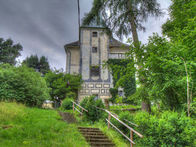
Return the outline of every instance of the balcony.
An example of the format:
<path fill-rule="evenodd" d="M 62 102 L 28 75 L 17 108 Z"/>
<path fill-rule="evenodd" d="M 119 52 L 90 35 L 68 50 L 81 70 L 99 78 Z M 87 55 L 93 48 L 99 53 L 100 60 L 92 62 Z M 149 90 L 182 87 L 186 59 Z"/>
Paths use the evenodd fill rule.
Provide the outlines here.
<path fill-rule="evenodd" d="M 125 54 L 123 53 L 109 53 L 109 59 L 125 59 Z"/>

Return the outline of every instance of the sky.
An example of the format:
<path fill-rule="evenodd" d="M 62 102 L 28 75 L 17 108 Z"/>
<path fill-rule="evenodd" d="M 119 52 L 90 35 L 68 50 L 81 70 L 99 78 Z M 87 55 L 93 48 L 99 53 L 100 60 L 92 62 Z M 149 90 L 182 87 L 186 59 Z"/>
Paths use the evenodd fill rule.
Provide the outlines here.
<path fill-rule="evenodd" d="M 66 55 L 64 49 L 64 45 L 71 42 L 78 40 L 78 23 L 77 0 L 0 0 L 0 38 L 6 39 L 11 38 L 15 43 L 19 43 L 23 46 L 23 50 L 20 57 L 18 59 L 20 62 L 28 56 L 37 54 L 39 56 L 45 56 L 48 58 L 50 66 L 53 68 L 59 69 L 61 68 L 65 69 L 66 63 Z M 147 22 L 143 23 L 147 30 L 144 32 L 139 32 L 139 38 L 143 43 L 147 43 L 148 38 L 154 31 L 161 35 L 161 25 L 166 22 L 169 17 L 168 12 L 164 9 L 168 9 L 169 5 L 171 4 L 171 0 L 158 0 L 161 5 L 161 9 L 166 13 L 161 17 L 156 19 L 154 18 L 149 18 Z M 93 0 L 80 0 L 81 16 L 81 20 L 85 14 L 89 12 L 92 6 Z"/>

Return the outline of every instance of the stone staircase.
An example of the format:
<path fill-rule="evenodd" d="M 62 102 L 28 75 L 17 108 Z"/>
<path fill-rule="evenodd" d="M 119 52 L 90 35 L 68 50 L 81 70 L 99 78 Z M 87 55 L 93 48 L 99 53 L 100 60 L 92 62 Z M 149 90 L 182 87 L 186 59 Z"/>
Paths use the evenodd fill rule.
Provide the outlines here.
<path fill-rule="evenodd" d="M 106 136 L 97 128 L 92 128 L 82 127 L 78 127 L 79 131 L 82 133 L 86 140 L 91 146 L 92 147 L 115 147 L 115 144 L 110 141 L 107 136 Z"/>

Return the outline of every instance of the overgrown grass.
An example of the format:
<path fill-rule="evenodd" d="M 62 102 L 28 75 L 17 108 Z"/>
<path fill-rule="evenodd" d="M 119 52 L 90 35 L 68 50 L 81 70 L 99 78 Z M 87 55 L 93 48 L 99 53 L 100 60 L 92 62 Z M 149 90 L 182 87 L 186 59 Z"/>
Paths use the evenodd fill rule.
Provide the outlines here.
<path fill-rule="evenodd" d="M 89 147 L 82 135 L 78 131 L 76 125 L 71 125 L 66 123 L 62 121 L 57 111 L 51 110 L 47 110 L 35 108 L 28 108 L 21 104 L 0 102 L 0 147 L 27 147 L 25 146 L 32 147 L 59 147 L 63 146 L 68 147 Z"/>
<path fill-rule="evenodd" d="M 112 105 L 114 106 L 110 106 L 110 110 L 115 110 L 128 109 L 137 109 L 141 108 L 141 106 L 129 105 Z"/>

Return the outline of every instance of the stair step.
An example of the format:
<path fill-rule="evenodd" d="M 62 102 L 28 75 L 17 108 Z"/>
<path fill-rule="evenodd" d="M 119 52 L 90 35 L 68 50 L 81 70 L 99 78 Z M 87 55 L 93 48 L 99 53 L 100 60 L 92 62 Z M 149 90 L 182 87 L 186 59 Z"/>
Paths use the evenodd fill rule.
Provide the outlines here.
<path fill-rule="evenodd" d="M 106 143 L 106 142 L 110 143 L 112 142 L 108 139 L 104 139 L 90 138 L 86 138 L 87 141 L 94 142 L 102 142 Z"/>
<path fill-rule="evenodd" d="M 107 137 L 102 135 L 84 135 L 86 134 L 82 135 L 86 138 L 92 138 L 103 139 L 107 139 Z"/>
<path fill-rule="evenodd" d="M 85 138 L 87 142 L 89 142 L 92 147 L 114 147 L 115 145 L 109 140 L 107 136 L 103 135 L 105 134 L 101 132 L 99 128 L 90 128 L 82 127 L 78 127 L 78 130 L 82 133 Z"/>
<path fill-rule="evenodd" d="M 109 145 L 113 145 L 113 146 L 115 145 L 111 142 L 91 142 L 89 143 L 94 146 L 97 145 L 95 146 L 100 145 L 104 146 Z"/>
<path fill-rule="evenodd" d="M 80 131 L 85 132 L 102 132 L 100 130 L 96 130 L 88 129 L 79 129 Z"/>
<path fill-rule="evenodd" d="M 101 135 L 105 135 L 101 132 L 80 132 L 84 135 L 95 135 L 93 136 L 97 135 L 100 136 Z"/>
<path fill-rule="evenodd" d="M 78 129 L 83 130 L 87 130 L 85 129 L 92 130 L 99 130 L 99 128 L 92 128 L 82 127 L 78 127 Z"/>

